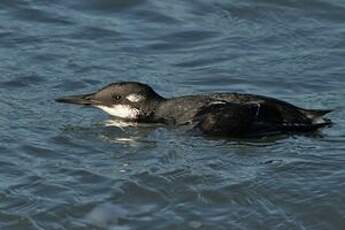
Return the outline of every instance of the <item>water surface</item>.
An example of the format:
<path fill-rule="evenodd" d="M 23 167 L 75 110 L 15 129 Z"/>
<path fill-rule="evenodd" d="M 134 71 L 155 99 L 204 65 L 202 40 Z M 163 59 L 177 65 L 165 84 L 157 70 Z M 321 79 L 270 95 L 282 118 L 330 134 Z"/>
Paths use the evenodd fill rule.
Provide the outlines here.
<path fill-rule="evenodd" d="M 196 0 L 192 1 L 124 0 L 55 1 L 3 0 L 0 4 L 0 150 L 0 229 L 7 229 L 230 229 L 345 229 L 345 168 L 345 135 L 344 108 L 345 4 L 341 0 L 295 1 L 248 1 Z M 64 95 L 88 92 L 118 80 L 140 81 L 149 84 L 165 97 L 219 91 L 233 91 L 254 93 L 277 97 L 307 108 L 335 108 L 334 112 L 328 116 L 337 124 L 314 135 L 289 136 L 249 140 L 235 140 L 213 139 L 189 135 L 180 130 L 144 127 L 120 129 L 107 124 L 107 116 L 100 111 L 55 103 L 54 98 Z"/>

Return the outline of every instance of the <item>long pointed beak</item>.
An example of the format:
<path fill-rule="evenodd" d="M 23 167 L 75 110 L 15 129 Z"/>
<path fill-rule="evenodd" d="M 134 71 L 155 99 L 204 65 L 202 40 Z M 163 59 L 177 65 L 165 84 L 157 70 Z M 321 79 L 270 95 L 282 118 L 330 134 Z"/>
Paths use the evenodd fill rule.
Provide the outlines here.
<path fill-rule="evenodd" d="M 90 93 L 92 94 L 76 95 L 66 96 L 60 97 L 54 100 L 57 102 L 62 103 L 67 103 L 81 105 L 85 105 L 87 106 L 92 105 L 96 105 L 100 103 L 98 101 L 94 99 L 94 93 Z"/>

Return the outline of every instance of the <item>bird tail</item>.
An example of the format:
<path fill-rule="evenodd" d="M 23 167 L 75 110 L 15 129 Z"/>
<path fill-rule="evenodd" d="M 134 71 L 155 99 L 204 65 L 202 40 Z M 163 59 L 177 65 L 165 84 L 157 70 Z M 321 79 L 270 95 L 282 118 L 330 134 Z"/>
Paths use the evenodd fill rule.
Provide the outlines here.
<path fill-rule="evenodd" d="M 331 124 L 332 124 L 331 120 L 327 118 L 324 117 L 324 115 L 325 115 L 333 111 L 334 110 L 328 109 L 330 110 L 314 109 L 300 109 L 300 113 L 301 112 L 306 116 L 312 120 L 312 124 L 316 125 L 325 126 Z"/>

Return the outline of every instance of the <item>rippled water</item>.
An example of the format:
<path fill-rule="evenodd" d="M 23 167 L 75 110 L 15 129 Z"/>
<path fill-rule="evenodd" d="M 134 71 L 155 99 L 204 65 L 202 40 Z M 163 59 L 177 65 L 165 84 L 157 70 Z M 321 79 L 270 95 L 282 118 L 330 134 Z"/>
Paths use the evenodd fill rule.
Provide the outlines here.
<path fill-rule="evenodd" d="M 0 8 L 0 154 L 0 229 L 279 229 L 345 229 L 345 134 L 344 109 L 345 3 L 339 0 L 292 1 L 272 0 L 245 1 L 197 0 L 190 1 L 128 0 L 49 1 L 17 0 L 1 0 Z M 55 103 L 54 98 L 62 95 L 88 92 L 118 80 L 134 80 L 151 84 L 161 95 L 168 96 L 220 91 L 248 92 L 277 97 L 304 107 L 336 109 L 329 117 L 337 124 L 315 135 L 280 137 L 255 140 L 223 140 L 192 136 L 180 130 L 146 127 L 120 129 L 108 125 L 107 116 L 100 111 Z"/>

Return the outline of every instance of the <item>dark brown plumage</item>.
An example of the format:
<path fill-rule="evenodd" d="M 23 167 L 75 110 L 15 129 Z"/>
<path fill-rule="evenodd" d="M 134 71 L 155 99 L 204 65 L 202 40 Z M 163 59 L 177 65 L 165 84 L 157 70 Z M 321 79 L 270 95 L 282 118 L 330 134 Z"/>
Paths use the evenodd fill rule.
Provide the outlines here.
<path fill-rule="evenodd" d="M 82 95 L 62 97 L 55 100 L 59 102 L 77 104 L 98 107 L 110 114 L 126 120 L 138 122 L 163 123 L 172 126 L 178 126 L 189 125 L 207 135 L 215 136 L 238 137 L 249 137 L 291 132 L 310 132 L 331 124 L 331 121 L 323 116 L 332 110 L 310 110 L 297 107 L 284 101 L 269 97 L 251 94 L 229 93 L 215 93 L 207 95 L 195 95 L 170 98 L 164 98 L 155 92 L 150 86 L 136 82 L 120 82 L 111 84 L 94 93 Z"/>

